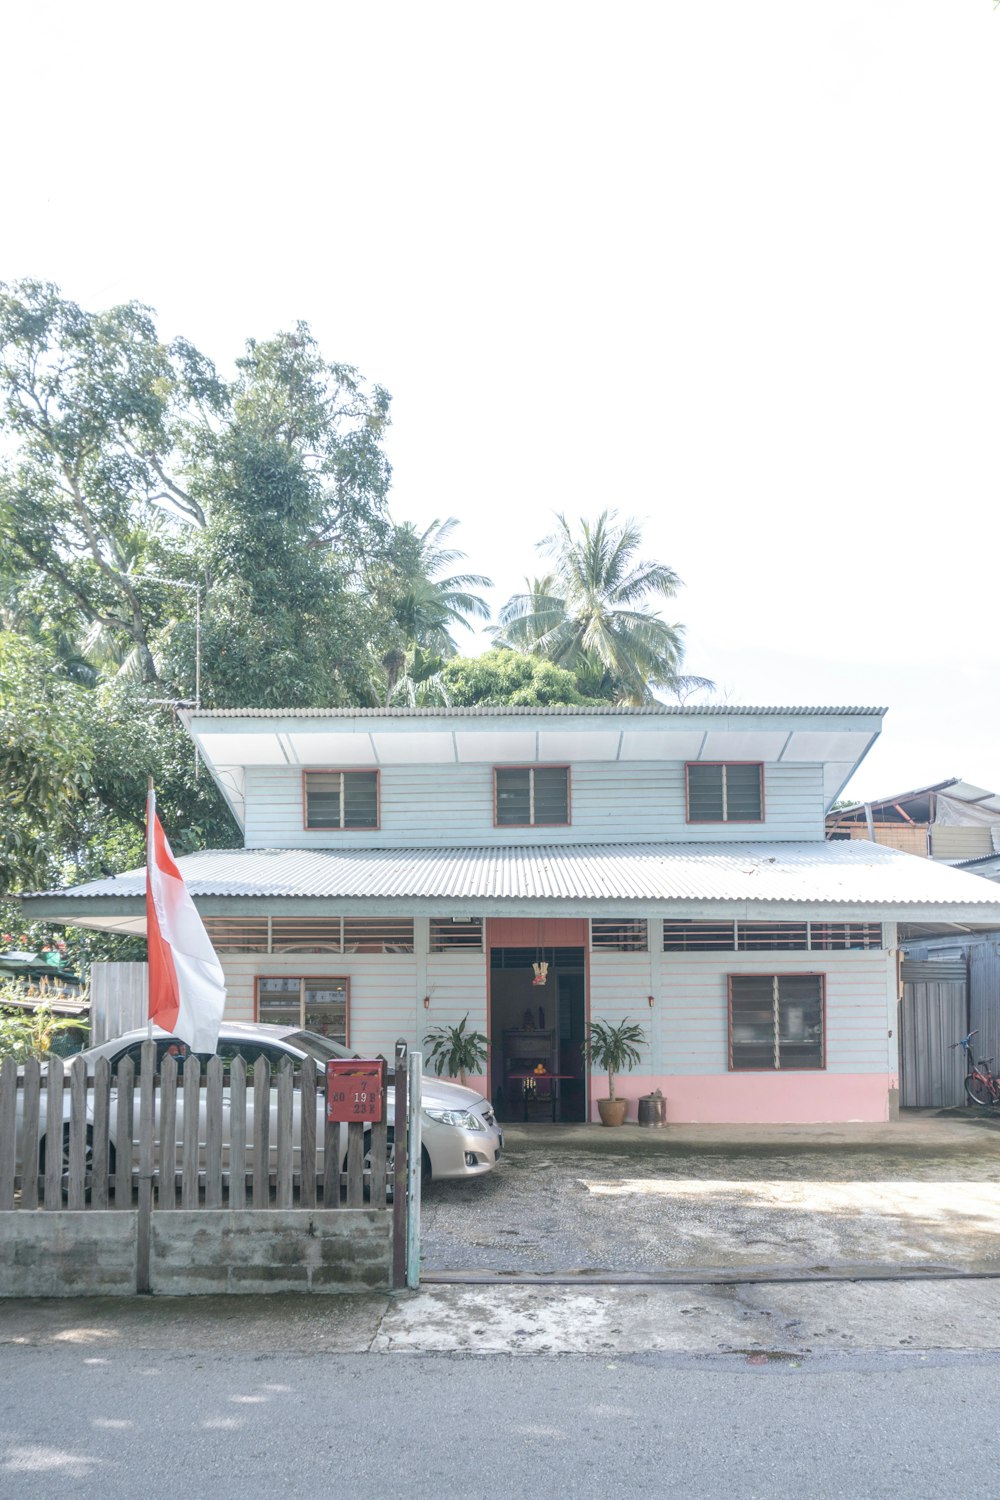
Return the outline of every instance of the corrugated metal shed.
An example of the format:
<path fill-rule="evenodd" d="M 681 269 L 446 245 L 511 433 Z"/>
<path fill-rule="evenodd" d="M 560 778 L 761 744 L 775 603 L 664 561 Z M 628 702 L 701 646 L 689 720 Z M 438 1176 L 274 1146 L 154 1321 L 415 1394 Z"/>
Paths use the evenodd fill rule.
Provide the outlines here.
<path fill-rule="evenodd" d="M 203 851 L 177 860 L 193 896 L 497 900 L 522 899 L 800 903 L 905 908 L 976 908 L 983 920 L 1000 924 L 1000 890 L 990 881 L 865 842 L 864 841 L 720 845 L 678 844 L 327 850 L 275 849 Z M 139 870 L 62 891 L 37 894 L 83 901 L 92 898 L 143 898 L 145 874 Z"/>

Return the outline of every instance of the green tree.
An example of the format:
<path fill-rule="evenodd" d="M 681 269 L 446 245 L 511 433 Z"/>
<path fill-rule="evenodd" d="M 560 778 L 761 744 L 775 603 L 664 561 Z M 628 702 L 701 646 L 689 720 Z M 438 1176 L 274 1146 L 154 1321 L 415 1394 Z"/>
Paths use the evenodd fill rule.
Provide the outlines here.
<path fill-rule="evenodd" d="M 88 690 L 67 680 L 57 659 L 46 647 L 4 630 L 0 635 L 0 892 L 45 884 L 58 866 L 57 850 L 77 843 L 84 802 L 92 784 L 94 755 Z"/>
<path fill-rule="evenodd" d="M 192 412 L 218 415 L 225 406 L 225 390 L 210 364 L 182 339 L 167 347 L 159 339 L 149 309 L 133 302 L 95 315 L 62 298 L 54 285 L 31 280 L 0 287 L 0 428 L 11 443 L 12 457 L 0 471 L 0 543 L 28 569 L 56 582 L 86 621 L 127 642 L 146 681 L 158 680 L 150 637 L 162 622 L 162 590 L 145 590 L 136 554 L 163 553 L 162 520 L 168 515 L 178 541 L 186 523 L 203 523 L 202 507 L 169 471 Z"/>
<path fill-rule="evenodd" d="M 508 649 L 495 648 L 477 657 L 452 659 L 443 666 L 441 676 L 448 702 L 457 706 L 544 706 L 583 705 L 591 701 L 580 693 L 574 675 L 548 661 Z"/>
<path fill-rule="evenodd" d="M 386 555 L 369 570 L 368 581 L 376 607 L 386 617 L 390 645 L 380 656 L 373 653 L 371 674 L 374 694 L 387 706 L 394 701 L 411 704 L 447 703 L 448 697 L 440 672 L 444 662 L 458 653 L 452 631 L 457 627 L 471 629 L 472 619 L 489 620 L 488 602 L 472 590 L 492 587 L 492 580 L 480 574 L 446 573 L 466 554 L 447 544 L 458 522 L 452 517 L 443 522 L 436 519 L 422 531 L 410 522 L 395 526 Z"/>
<path fill-rule="evenodd" d="M 490 617 L 489 604 L 472 589 L 492 587 L 492 580 L 482 575 L 462 573 L 441 577 L 442 572 L 464 558 L 465 553 L 446 544 L 458 523 L 454 517 L 442 521 L 436 519 L 421 533 L 411 522 L 395 527 L 390 559 L 397 581 L 397 592 L 392 604 L 392 615 L 406 642 L 434 651 L 442 657 L 456 656 L 457 648 L 451 632 L 456 626 L 471 629 L 471 618 L 487 621 Z"/>
<path fill-rule="evenodd" d="M 684 626 L 663 621 L 649 601 L 673 599 L 681 582 L 669 566 L 637 557 L 642 531 L 634 520 L 617 521 L 615 512 L 604 511 L 593 524 L 581 519 L 575 532 L 564 515 L 557 515 L 557 530 L 539 545 L 554 561 L 552 572 L 541 579 L 527 580 L 527 590 L 510 598 L 499 613 L 498 644 L 545 658 L 573 672 L 588 694 L 628 705 L 654 702 L 654 687 L 678 694 L 711 684 L 707 680 L 682 675 Z"/>
<path fill-rule="evenodd" d="M 202 433 L 194 456 L 192 492 L 202 502 L 208 521 L 195 549 L 207 589 L 203 628 L 203 701 L 214 706 L 330 706 L 366 700 L 370 693 L 367 665 L 370 642 L 385 631 L 362 580 L 367 561 L 384 553 L 390 532 L 385 504 L 391 471 L 380 446 L 388 420 L 389 397 L 378 386 L 369 392 L 354 369 L 325 362 L 304 324 L 265 343 L 249 342 L 232 392 L 231 419 L 221 433 Z M 191 620 L 172 637 L 172 671 L 190 692 Z"/>

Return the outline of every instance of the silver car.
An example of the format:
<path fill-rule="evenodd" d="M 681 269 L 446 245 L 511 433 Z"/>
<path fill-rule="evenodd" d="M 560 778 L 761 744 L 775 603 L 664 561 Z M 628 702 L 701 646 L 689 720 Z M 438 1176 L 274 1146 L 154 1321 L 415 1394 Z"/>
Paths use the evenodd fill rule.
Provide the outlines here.
<path fill-rule="evenodd" d="M 448 1179 L 478 1177 L 492 1170 L 503 1151 L 503 1135 L 490 1104 L 476 1091 L 424 1075 L 422 1082 L 423 1169 L 425 1177 Z M 223 1023 L 216 1051 L 226 1062 L 241 1056 L 249 1066 L 263 1055 L 274 1070 L 284 1058 L 299 1063 L 311 1056 L 322 1073 L 329 1058 L 353 1059 L 361 1055 L 314 1032 L 293 1027 L 244 1023 Z M 81 1053 L 91 1074 L 97 1058 L 107 1057 L 113 1073 L 123 1058 L 131 1059 L 139 1076 L 142 1046 L 149 1038 L 145 1027 L 110 1040 Z M 180 1039 L 154 1027 L 158 1064 L 168 1050 L 183 1059 L 190 1049 Z M 390 1128 L 394 1121 L 394 1094 L 390 1075 L 386 1116 Z M 179 1092 L 177 1106 L 177 1140 L 181 1138 L 183 1100 Z M 47 1132 L 44 1118 L 46 1097 L 42 1089 L 40 1130 L 43 1141 Z M 252 1090 L 247 1098 L 249 1136 L 252 1116 Z M 114 1147 L 115 1110 L 111 1112 L 111 1143 Z M 18 1129 L 18 1160 L 20 1156 L 20 1133 Z M 272 1098 L 272 1114 L 277 1110 Z M 322 1143 L 322 1128 L 317 1135 Z M 68 1120 L 68 1096 L 65 1107 Z"/>

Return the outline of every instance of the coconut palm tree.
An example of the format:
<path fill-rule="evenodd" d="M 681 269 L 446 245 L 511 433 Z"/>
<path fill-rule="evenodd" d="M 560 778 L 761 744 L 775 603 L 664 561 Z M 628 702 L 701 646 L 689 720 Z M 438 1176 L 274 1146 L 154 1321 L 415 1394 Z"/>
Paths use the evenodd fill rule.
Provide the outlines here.
<path fill-rule="evenodd" d="M 593 524 L 581 519 L 576 534 L 564 514 L 557 515 L 557 531 L 538 545 L 555 562 L 551 574 L 526 581 L 526 592 L 514 595 L 500 610 L 497 644 L 542 656 L 576 673 L 584 693 L 627 705 L 653 702 L 654 686 L 680 696 L 697 688 L 711 688 L 710 681 L 681 674 L 684 626 L 667 623 L 649 604 L 650 600 L 674 598 L 681 581 L 667 565 L 637 558 L 642 533 L 634 519 L 619 522 L 615 512 L 605 510 Z"/>
<path fill-rule="evenodd" d="M 472 589 L 493 587 L 490 578 L 475 574 L 440 575 L 466 555 L 446 543 L 458 523 L 456 519 L 434 520 L 422 533 L 411 523 L 404 523 L 394 529 L 388 569 L 376 575 L 372 585 L 390 620 L 390 648 L 372 664 L 372 693 L 388 707 L 393 702 L 421 705 L 447 703 L 447 693 L 439 674 L 445 661 L 459 653 L 451 632 L 457 625 L 469 629 L 471 618 L 490 619 L 489 604 Z"/>
<path fill-rule="evenodd" d="M 393 605 L 394 618 L 408 644 L 421 646 L 445 657 L 456 655 L 458 649 L 450 633 L 455 626 L 470 628 L 470 617 L 488 621 L 490 615 L 489 604 L 472 589 L 492 587 L 492 580 L 482 575 L 461 573 L 441 577 L 442 572 L 466 556 L 463 552 L 446 544 L 458 522 L 455 518 L 435 519 L 422 533 L 410 522 L 396 528 L 393 549 L 398 585 Z"/>

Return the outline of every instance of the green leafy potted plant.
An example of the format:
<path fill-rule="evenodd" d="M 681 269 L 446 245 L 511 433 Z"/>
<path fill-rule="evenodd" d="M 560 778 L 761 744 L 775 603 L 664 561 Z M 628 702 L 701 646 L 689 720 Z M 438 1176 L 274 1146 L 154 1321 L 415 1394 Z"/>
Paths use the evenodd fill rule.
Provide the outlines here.
<path fill-rule="evenodd" d="M 639 1048 L 646 1043 L 645 1031 L 638 1023 L 632 1023 L 626 1018 L 616 1025 L 601 1021 L 590 1022 L 584 1048 L 588 1062 L 608 1072 L 609 1098 L 596 1100 L 603 1125 L 620 1125 L 624 1123 L 629 1101 L 615 1097 L 615 1075 L 622 1071 L 630 1071 L 640 1060 Z"/>
<path fill-rule="evenodd" d="M 481 1032 L 468 1029 L 469 1013 L 458 1025 L 445 1024 L 434 1027 L 425 1035 L 424 1042 L 430 1049 L 427 1056 L 428 1064 L 433 1065 L 437 1077 L 445 1074 L 452 1078 L 457 1076 L 461 1084 L 465 1086 L 468 1073 L 476 1074 L 481 1073 L 486 1060 L 489 1044 L 487 1037 Z"/>

